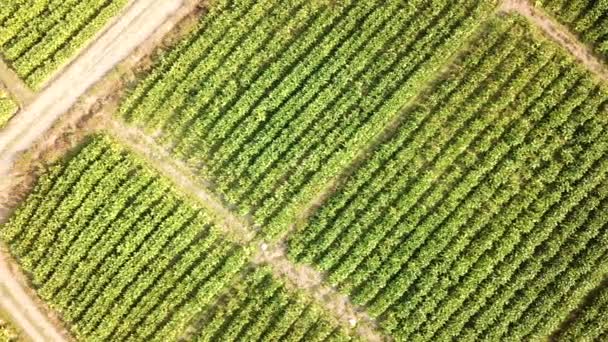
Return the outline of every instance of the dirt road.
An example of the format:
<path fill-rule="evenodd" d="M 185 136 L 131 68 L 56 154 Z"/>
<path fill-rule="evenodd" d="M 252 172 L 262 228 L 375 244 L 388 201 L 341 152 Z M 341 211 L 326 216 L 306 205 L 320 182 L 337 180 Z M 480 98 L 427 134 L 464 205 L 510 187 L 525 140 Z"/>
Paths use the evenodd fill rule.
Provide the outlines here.
<path fill-rule="evenodd" d="M 10 314 L 13 323 L 19 326 L 19 327 L 29 339 L 35 342 L 60 341 L 66 341 L 66 338 L 59 332 L 57 328 L 39 308 L 30 295 L 26 293 L 25 288 L 17 279 L 22 278 L 14 274 L 13 267 L 8 266 L 10 262 L 4 257 L 5 252 L 0 253 L 0 306 Z"/>
<path fill-rule="evenodd" d="M 123 59 L 129 55 L 132 51 L 165 22 L 166 19 L 182 5 L 183 0 L 136 0 L 114 24 L 90 46 L 53 81 L 42 91 L 32 103 L 24 108 L 9 124 L 0 134 L 0 175 L 5 175 L 16 155 L 20 152 L 28 149 L 35 140 L 51 127 L 58 117 L 69 109 L 85 91 Z"/>

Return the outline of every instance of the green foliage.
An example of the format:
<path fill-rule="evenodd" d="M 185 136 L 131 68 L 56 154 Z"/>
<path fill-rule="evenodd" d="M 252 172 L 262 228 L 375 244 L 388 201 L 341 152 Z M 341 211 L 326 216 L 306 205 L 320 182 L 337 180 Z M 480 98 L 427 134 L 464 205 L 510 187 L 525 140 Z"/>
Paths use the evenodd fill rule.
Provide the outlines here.
<path fill-rule="evenodd" d="M 0 342 L 16 342 L 25 341 L 25 339 L 20 331 L 13 325 L 2 319 L 0 319 Z"/>
<path fill-rule="evenodd" d="M 573 312 L 572 318 L 567 321 L 561 329 L 560 329 L 552 336 L 554 341 L 592 341 L 605 340 L 608 336 L 608 287 L 605 282 L 594 290 L 586 299 L 583 305 Z"/>
<path fill-rule="evenodd" d="M 113 17 L 126 5 L 127 0 L 43 0 L 23 1 L 19 0 L 3 7 L 0 11 L 0 52 L 2 56 L 26 82 L 31 88 L 38 88 L 72 57 Z"/>
<path fill-rule="evenodd" d="M 18 111 L 19 107 L 17 103 L 13 100 L 7 91 L 2 88 L 2 84 L 0 84 L 0 128 L 5 125 L 14 114 Z"/>
<path fill-rule="evenodd" d="M 54 167 L 39 180 L 33 192 L 2 229 L 1 234 L 26 271 L 30 273 L 38 293 L 70 323 L 76 336 L 85 340 L 171 340 L 182 333 L 182 329 L 202 307 L 211 302 L 242 268 L 247 258 L 243 248 L 223 240 L 208 214 L 171 189 L 169 184 L 137 158 L 104 137 L 96 137 L 72 158 Z"/>
<path fill-rule="evenodd" d="M 501 17 L 494 20 L 449 69 L 446 75 L 423 94 L 412 108 L 403 113 L 403 120 L 392 136 L 385 140 L 289 242 L 288 254 L 297 262 L 310 263 L 326 273 L 328 281 L 367 309 L 396 340 L 411 341 L 454 340 L 539 340 L 549 335 L 608 270 L 606 259 L 608 231 L 608 122 L 605 112 L 608 91 L 554 46 L 535 34 L 523 19 L 516 17 Z"/>
<path fill-rule="evenodd" d="M 398 1 L 360 1 L 250 0 L 230 2 L 217 0 L 188 40 L 165 55 L 150 74 L 134 88 L 119 112 L 122 117 L 153 131 L 160 129 L 163 133 L 161 140 L 174 147 L 175 154 L 197 165 L 203 164 L 201 173 L 216 183 L 220 192 L 243 212 L 251 215 L 269 237 L 281 234 L 304 204 L 315 198 L 322 187 L 353 161 L 359 150 L 381 131 L 400 109 L 432 75 L 495 7 L 497 1 Z"/>
<path fill-rule="evenodd" d="M 270 270 L 262 268 L 248 272 L 243 279 L 239 279 L 208 311 L 194 323 L 197 327 L 193 340 L 200 341 L 351 341 L 352 337 L 320 308 L 309 299 L 297 293 L 287 289 L 284 284 L 274 279 Z"/>
<path fill-rule="evenodd" d="M 595 1 L 583 0 L 536 0 L 535 3 L 544 9 L 551 15 L 571 30 L 585 43 L 589 44 L 595 51 L 606 59 L 608 59 L 608 20 L 606 20 L 608 13 L 608 1 L 602 0 Z"/>

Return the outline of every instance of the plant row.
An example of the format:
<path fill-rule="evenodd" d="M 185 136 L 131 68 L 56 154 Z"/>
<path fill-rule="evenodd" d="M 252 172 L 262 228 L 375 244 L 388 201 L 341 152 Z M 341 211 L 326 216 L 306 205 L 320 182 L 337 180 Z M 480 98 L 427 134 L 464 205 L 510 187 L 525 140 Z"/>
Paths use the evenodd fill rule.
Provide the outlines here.
<path fill-rule="evenodd" d="M 575 318 L 566 322 L 566 324 L 553 335 L 554 340 L 559 341 L 587 341 L 600 340 L 608 336 L 608 327 L 605 322 L 608 322 L 608 289 L 605 282 L 596 289 L 586 298 L 581 307 L 574 311 Z"/>

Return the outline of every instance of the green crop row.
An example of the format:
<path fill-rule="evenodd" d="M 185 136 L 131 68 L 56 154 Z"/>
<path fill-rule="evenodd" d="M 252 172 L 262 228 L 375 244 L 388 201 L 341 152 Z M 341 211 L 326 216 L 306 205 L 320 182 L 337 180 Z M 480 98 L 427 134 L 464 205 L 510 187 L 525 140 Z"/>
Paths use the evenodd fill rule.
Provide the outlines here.
<path fill-rule="evenodd" d="M 263 268 L 249 272 L 223 295 L 213 307 L 202 315 L 197 321 L 193 340 L 199 341 L 349 341 L 353 339 L 340 325 L 329 317 L 323 310 L 300 293 L 289 290 L 279 281 L 274 279 L 270 270 Z"/>
<path fill-rule="evenodd" d="M 162 58 L 155 68 L 132 91 L 119 111 L 123 119 L 145 127 L 149 131 L 162 130 L 161 141 L 173 147 L 176 155 L 198 166 L 202 163 L 201 174 L 215 182 L 219 191 L 243 212 L 251 214 L 256 222 L 264 226 L 264 233 L 272 237 L 280 234 L 299 210 L 317 195 L 318 191 L 357 156 L 358 151 L 382 130 L 401 108 L 432 75 L 496 6 L 496 1 L 463 0 L 459 1 L 341 1 L 263 0 L 259 1 L 216 1 L 193 34 Z"/>
<path fill-rule="evenodd" d="M 126 4 L 128 0 L 88 0 L 84 1 L 66 0 L 35 0 L 31 1 L 12 1 L 0 10 L 0 54 L 13 68 L 20 77 L 32 88 L 38 88 L 72 57 L 113 17 L 118 14 Z"/>
<path fill-rule="evenodd" d="M 4 126 L 10 119 L 19 109 L 19 106 L 6 90 L 0 82 L 0 128 Z"/>
<path fill-rule="evenodd" d="M 602 0 L 595 1 L 581 0 L 538 0 L 534 2 L 571 30 L 585 43 L 589 44 L 595 51 L 606 59 L 608 58 L 608 1 Z"/>
<path fill-rule="evenodd" d="M 608 180 L 608 121 L 604 114 L 608 91 L 518 16 L 495 18 L 448 70 L 443 78 L 426 91 L 404 115 L 401 124 L 338 189 L 306 224 L 289 241 L 288 253 L 294 261 L 312 264 L 326 273 L 328 281 L 350 296 L 354 302 L 365 306 L 397 340 L 500 340 L 508 337 L 516 340 L 539 339 L 549 335 L 606 272 L 606 239 Z"/>
<path fill-rule="evenodd" d="M 95 137 L 70 159 L 53 167 L 40 179 L 32 193 L 0 231 L 1 235 L 27 272 L 41 297 L 60 312 L 77 337 L 86 340 L 171 340 L 182 334 L 183 327 L 222 291 L 242 269 L 247 259 L 246 250 L 224 240 L 207 213 L 171 189 L 171 185 L 136 157 L 104 137 Z"/>

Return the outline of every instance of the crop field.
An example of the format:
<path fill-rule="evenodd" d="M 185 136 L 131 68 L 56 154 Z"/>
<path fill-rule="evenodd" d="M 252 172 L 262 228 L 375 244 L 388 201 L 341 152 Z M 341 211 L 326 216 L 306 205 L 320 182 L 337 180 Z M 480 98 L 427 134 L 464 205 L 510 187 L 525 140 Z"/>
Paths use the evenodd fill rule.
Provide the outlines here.
<path fill-rule="evenodd" d="M 495 7 L 496 1 L 463 0 L 459 1 L 342 1 L 274 0 L 246 1 L 217 1 L 192 35 L 163 57 L 151 73 L 134 89 L 121 108 L 120 115 L 127 121 L 143 125 L 150 131 L 162 130 L 164 141 L 175 146 L 174 154 L 190 161 L 203 163 L 203 174 L 213 180 L 224 195 L 244 212 L 250 213 L 270 237 L 278 234 L 302 205 L 315 196 L 321 186 L 354 158 L 358 150 L 385 126 L 415 93 L 417 87 L 428 78 Z"/>
<path fill-rule="evenodd" d="M 0 55 L 30 87 L 37 89 L 82 48 L 113 17 L 126 5 L 127 0 L 11 0 L 3 3 L 0 9 Z"/>
<path fill-rule="evenodd" d="M 328 280 L 381 320 L 383 326 L 400 340 L 446 340 L 453 337 L 466 341 L 478 339 L 501 340 L 507 336 L 515 340 L 534 340 L 547 335 L 565 318 L 587 291 L 598 284 L 607 271 L 608 225 L 608 118 L 605 114 L 608 95 L 605 88 L 547 42 L 536 39 L 525 22 L 516 18 L 494 20 L 491 26 L 450 69 L 449 75 L 430 89 L 404 117 L 403 122 L 392 137 L 380 145 L 290 242 L 289 253 L 295 261 L 311 263 L 328 274 Z"/>
<path fill-rule="evenodd" d="M 604 1 L 574 0 L 543 0 L 535 2 L 539 5 L 571 30 L 584 42 L 588 44 L 599 54 L 608 60 L 608 3 Z"/>
<path fill-rule="evenodd" d="M 15 164 L 0 173 L 0 239 L 12 257 L 0 255 L 0 263 L 23 268 L 14 281 L 55 334 L 76 341 L 548 341 L 608 341 L 608 86 L 601 60 L 586 52 L 587 45 L 606 58 L 608 1 L 522 0 L 220 0 L 168 3 L 122 0 L 14 0 L 0 7 L 0 55 L 32 89 L 39 88 L 130 3 L 128 14 L 118 17 L 128 33 L 97 40 L 87 52 L 95 51 L 99 42 L 112 41 L 113 57 L 123 56 L 122 43 L 140 46 L 123 62 L 104 60 L 105 44 L 92 59 L 114 69 L 80 97 L 64 117 L 66 91 L 28 91 L 12 98 L 0 88 L 0 128 L 22 105 L 23 109 L 0 135 L 0 161 Z M 0 79 L 16 94 L 25 87 L 6 82 L 15 74 L 0 71 Z M 131 37 L 142 31 L 142 21 L 157 23 L 155 34 Z M 568 35 L 559 22 L 576 34 L 581 42 Z M 87 60 L 89 53 L 79 56 L 72 66 Z M 29 286 L 49 307 L 40 305 Z M 30 125 L 45 133 L 36 138 Z M 57 120 L 50 129 L 37 127 Z"/>
<path fill-rule="evenodd" d="M 2 237 L 27 271 L 32 274 L 32 280 L 42 298 L 59 311 L 80 339 L 97 341 L 134 339 L 143 341 L 175 339 L 182 335 L 189 323 L 196 322 L 199 327 L 193 334 L 193 340 L 225 341 L 254 340 L 263 336 L 268 340 L 278 339 L 296 341 L 305 338 L 309 341 L 347 341 L 352 338 L 319 307 L 300 293 L 289 290 L 266 269 L 246 271 L 247 249 L 224 240 L 207 212 L 191 204 L 189 200 L 171 190 L 171 185 L 137 158 L 106 137 L 100 136 L 92 139 L 74 157 L 55 167 L 40 179 L 33 192 L 2 230 Z M 201 313 L 206 306 L 212 307 Z"/>
<path fill-rule="evenodd" d="M 84 340 L 123 340 L 129 338 L 148 341 L 181 334 L 183 325 L 206 304 L 240 271 L 246 260 L 245 252 L 241 247 L 224 241 L 207 214 L 171 190 L 171 185 L 145 166 L 134 157 L 105 138 L 96 138 L 68 161 L 56 167 L 41 179 L 31 195 L 1 232 L 14 254 L 19 257 L 24 268 L 32 274 L 32 280 L 42 298 L 59 311 L 67 322 L 71 324 L 76 335 Z"/>
<path fill-rule="evenodd" d="M 197 341 L 331 341 L 352 341 L 352 337 L 317 306 L 312 303 L 305 297 L 288 290 L 284 285 L 273 278 L 270 271 L 262 269 L 248 274 L 227 291 L 212 310 L 203 314 L 197 323 L 199 327 L 192 340 Z"/>
<path fill-rule="evenodd" d="M 0 83 L 0 128 L 4 126 L 13 115 L 18 111 L 19 107 L 16 102 L 9 93 L 4 87 L 2 83 Z"/>
<path fill-rule="evenodd" d="M 100 136 L 94 138 L 68 160 L 52 169 L 40 179 L 33 192 L 2 230 L 2 237 L 32 277 L 40 295 L 71 324 L 77 337 L 86 340 L 120 340 L 131 339 L 144 341 L 180 338 L 189 322 L 197 322 L 198 328 L 192 335 L 193 340 L 224 341 L 254 340 L 261 337 L 270 340 L 348 341 L 352 338 L 319 307 L 300 293 L 289 290 L 266 269 L 246 270 L 247 250 L 225 240 L 207 213 L 171 189 L 171 185 L 135 156 L 107 138 Z"/>
<path fill-rule="evenodd" d="M 5 321 L 4 319 L 0 318 L 0 341 L 7 342 L 19 342 L 26 341 L 22 334 L 14 325 L 9 322 Z"/>

